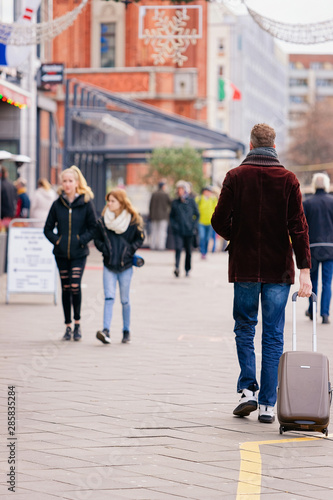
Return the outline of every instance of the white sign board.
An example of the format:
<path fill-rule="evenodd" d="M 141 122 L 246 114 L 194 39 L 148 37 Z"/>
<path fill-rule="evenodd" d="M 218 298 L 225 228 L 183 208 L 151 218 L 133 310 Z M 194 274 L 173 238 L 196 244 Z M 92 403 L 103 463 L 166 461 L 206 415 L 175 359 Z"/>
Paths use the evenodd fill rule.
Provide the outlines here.
<path fill-rule="evenodd" d="M 20 227 L 10 226 L 8 237 L 7 281 L 7 302 L 10 293 L 37 293 L 54 294 L 54 300 L 56 304 L 57 271 L 56 264 L 54 256 L 52 252 L 53 246 L 44 236 L 42 227 Z"/>

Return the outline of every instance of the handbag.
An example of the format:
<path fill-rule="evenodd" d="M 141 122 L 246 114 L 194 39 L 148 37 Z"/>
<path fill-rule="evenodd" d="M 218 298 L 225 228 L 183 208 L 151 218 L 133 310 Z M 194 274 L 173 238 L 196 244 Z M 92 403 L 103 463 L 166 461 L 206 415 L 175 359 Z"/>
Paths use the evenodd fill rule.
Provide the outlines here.
<path fill-rule="evenodd" d="M 137 267 L 141 267 L 143 266 L 145 262 L 143 258 L 139 255 L 134 254 L 133 257 L 132 262 L 133 266 Z"/>

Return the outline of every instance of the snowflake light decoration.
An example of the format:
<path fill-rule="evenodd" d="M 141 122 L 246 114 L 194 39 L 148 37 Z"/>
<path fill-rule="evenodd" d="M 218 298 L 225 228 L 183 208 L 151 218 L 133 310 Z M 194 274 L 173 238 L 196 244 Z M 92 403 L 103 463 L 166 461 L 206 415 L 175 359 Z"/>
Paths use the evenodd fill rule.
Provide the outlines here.
<path fill-rule="evenodd" d="M 153 55 L 154 64 L 164 64 L 167 59 L 171 59 L 180 66 L 189 58 L 184 54 L 190 44 L 195 45 L 201 36 L 195 28 L 186 28 L 189 17 L 186 6 L 176 10 L 174 15 L 170 17 L 166 14 L 164 9 L 160 11 L 156 8 L 153 20 L 155 23 L 155 28 L 149 29 L 145 29 L 142 37 L 146 45 L 151 44 L 155 51 Z"/>

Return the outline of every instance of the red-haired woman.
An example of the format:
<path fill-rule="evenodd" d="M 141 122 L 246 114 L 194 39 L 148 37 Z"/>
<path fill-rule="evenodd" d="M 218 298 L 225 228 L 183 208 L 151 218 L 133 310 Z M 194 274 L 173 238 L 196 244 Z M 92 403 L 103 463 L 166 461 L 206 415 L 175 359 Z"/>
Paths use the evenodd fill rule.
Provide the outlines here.
<path fill-rule="evenodd" d="M 133 256 L 136 250 L 142 246 L 144 239 L 143 222 L 141 217 L 131 203 L 124 189 L 117 188 L 109 192 L 106 197 L 106 205 L 102 213 L 102 217 L 97 222 L 94 241 L 98 250 L 102 252 L 104 265 L 103 272 L 103 282 L 105 299 L 104 306 L 103 329 L 97 332 L 96 337 L 105 344 L 109 344 L 111 341 L 109 332 L 113 314 L 113 308 L 115 299 L 117 282 L 119 283 L 120 297 L 122 306 L 123 328 L 123 336 L 122 343 L 130 342 L 130 299 L 129 295 L 131 280 L 133 272 Z"/>

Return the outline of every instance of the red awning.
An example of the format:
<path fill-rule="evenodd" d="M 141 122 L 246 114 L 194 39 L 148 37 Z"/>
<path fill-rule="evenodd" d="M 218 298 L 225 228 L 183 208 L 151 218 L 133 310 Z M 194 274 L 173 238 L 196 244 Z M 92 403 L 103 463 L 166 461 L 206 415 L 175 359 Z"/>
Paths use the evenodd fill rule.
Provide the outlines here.
<path fill-rule="evenodd" d="M 2 97 L 0 99 L 16 106 L 20 108 L 20 105 L 24 105 L 30 107 L 31 103 L 30 98 L 30 93 L 22 89 L 17 86 L 5 81 L 0 81 L 0 93 Z"/>

